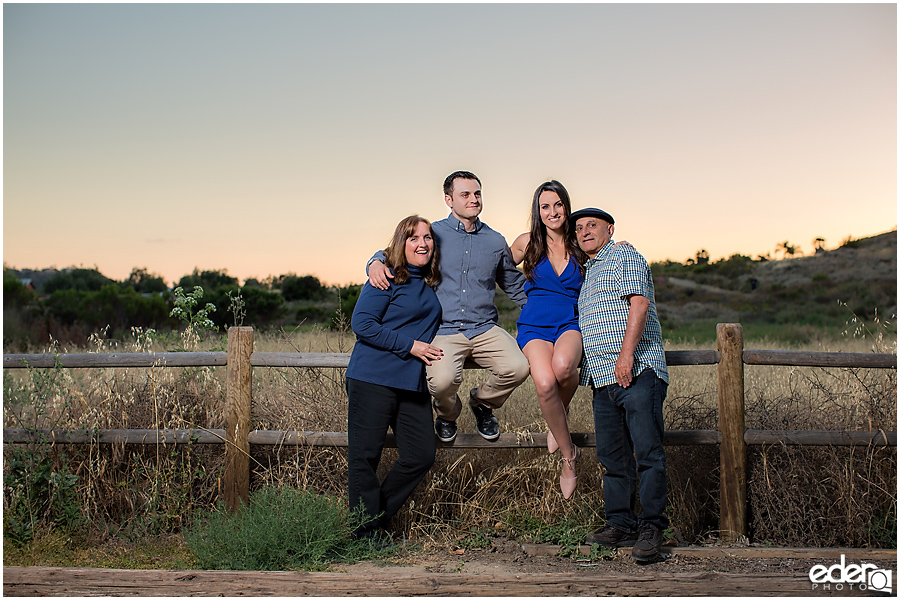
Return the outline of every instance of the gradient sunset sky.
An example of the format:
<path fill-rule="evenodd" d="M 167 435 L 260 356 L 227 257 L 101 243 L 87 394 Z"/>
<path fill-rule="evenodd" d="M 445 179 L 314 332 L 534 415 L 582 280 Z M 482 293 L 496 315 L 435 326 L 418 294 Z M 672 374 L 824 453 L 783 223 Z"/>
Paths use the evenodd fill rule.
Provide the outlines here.
<path fill-rule="evenodd" d="M 483 181 L 483 220 L 511 240 L 526 228 L 533 191 L 543 180 L 558 179 L 569 189 L 575 209 L 598 205 L 617 218 L 616 238 L 631 241 L 649 260 L 684 260 L 705 247 L 713 260 L 739 253 L 756 256 L 787 240 L 809 253 L 818 235 L 833 249 L 847 236 L 863 237 L 893 229 L 897 222 L 897 9 L 895 4 L 567 4 L 148 4 L 3 4 L 3 261 L 13 268 L 95 266 L 108 277 L 124 280 L 134 267 L 146 267 L 171 283 L 194 269 L 223 269 L 241 279 L 289 273 L 314 274 L 329 284 L 361 283 L 367 257 L 385 245 L 398 220 L 414 212 L 435 221 L 449 214 L 440 187 L 445 176 L 458 168 L 474 171 Z"/>

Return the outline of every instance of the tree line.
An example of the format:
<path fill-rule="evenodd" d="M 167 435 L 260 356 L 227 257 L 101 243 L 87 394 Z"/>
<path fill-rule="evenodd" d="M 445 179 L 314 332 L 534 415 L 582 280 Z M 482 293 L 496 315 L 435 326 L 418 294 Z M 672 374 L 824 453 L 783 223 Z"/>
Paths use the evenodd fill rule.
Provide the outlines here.
<path fill-rule="evenodd" d="M 261 329 L 305 323 L 316 323 L 337 327 L 343 314 L 348 321 L 361 286 L 332 287 L 324 284 L 315 276 L 290 273 L 259 280 L 252 278 L 241 284 L 225 270 L 195 270 L 181 278 L 171 290 L 162 277 L 143 268 L 134 268 L 126 279 L 118 281 L 105 276 L 96 268 L 51 269 L 40 271 L 16 270 L 4 265 L 4 344 L 30 345 L 47 343 L 51 339 L 82 344 L 94 332 L 106 329 L 110 336 L 122 336 L 133 327 L 163 331 L 179 329 L 180 321 L 172 315 L 174 290 L 180 287 L 185 294 L 193 293 L 196 288 L 203 288 L 203 303 L 212 303 L 217 309 L 209 315 L 219 329 L 232 325 L 249 325 Z"/>

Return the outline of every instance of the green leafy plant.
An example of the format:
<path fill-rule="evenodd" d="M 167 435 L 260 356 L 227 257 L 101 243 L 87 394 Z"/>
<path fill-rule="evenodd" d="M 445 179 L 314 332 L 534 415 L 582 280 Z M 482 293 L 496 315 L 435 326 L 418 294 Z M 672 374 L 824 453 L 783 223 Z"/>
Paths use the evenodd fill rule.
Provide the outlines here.
<path fill-rule="evenodd" d="M 174 307 L 170 313 L 170 317 L 177 318 L 188 325 L 182 335 L 184 350 L 195 350 L 199 345 L 201 333 L 205 331 L 219 331 L 217 327 L 209 316 L 216 311 L 216 306 L 209 302 L 202 308 L 197 308 L 204 294 L 203 288 L 199 285 L 186 295 L 181 285 L 174 290 Z"/>
<path fill-rule="evenodd" d="M 459 542 L 460 547 L 468 549 L 485 549 L 491 546 L 493 536 L 493 532 L 490 528 L 472 527 L 469 533 L 462 538 Z"/>
<path fill-rule="evenodd" d="M 535 543 L 547 543 L 560 545 L 559 555 L 571 557 L 581 557 L 580 548 L 587 535 L 598 528 L 595 515 L 590 507 L 582 506 L 560 521 L 553 523 L 547 523 L 527 513 L 519 513 L 513 516 L 509 523 L 520 536 Z M 600 549 L 601 555 L 604 549 Z"/>
<path fill-rule="evenodd" d="M 247 503 L 234 513 L 228 512 L 220 501 L 214 512 L 199 515 L 198 519 L 184 536 L 203 569 L 256 570 L 317 570 L 336 560 L 347 561 L 362 560 L 383 555 L 388 551 L 379 547 L 378 542 L 354 539 L 350 533 L 363 519 L 361 513 L 348 511 L 344 499 L 289 487 L 280 489 L 273 486 L 267 486 L 253 493 Z"/>
<path fill-rule="evenodd" d="M 69 384 L 65 372 L 57 360 L 55 367 L 49 370 L 28 368 L 29 379 L 17 381 L 4 372 L 4 418 L 38 438 L 36 443 L 8 449 L 5 457 L 4 482 L 4 537 L 22 545 L 32 540 L 36 530 L 41 523 L 73 528 L 82 522 L 81 505 L 77 491 L 78 477 L 70 473 L 64 456 L 57 456 L 43 429 L 52 429 L 57 425 L 67 403 L 65 391 Z M 50 403 L 57 405 L 57 410 L 52 412 L 47 408 Z"/>
<path fill-rule="evenodd" d="M 174 291 L 174 307 L 170 313 L 170 317 L 174 317 L 184 322 L 189 326 L 197 330 L 204 330 L 217 331 L 218 329 L 209 316 L 216 311 L 216 306 L 211 303 L 207 303 L 202 309 L 196 309 L 204 294 L 204 289 L 200 286 L 195 286 L 191 293 L 185 294 L 183 288 L 179 286 Z"/>

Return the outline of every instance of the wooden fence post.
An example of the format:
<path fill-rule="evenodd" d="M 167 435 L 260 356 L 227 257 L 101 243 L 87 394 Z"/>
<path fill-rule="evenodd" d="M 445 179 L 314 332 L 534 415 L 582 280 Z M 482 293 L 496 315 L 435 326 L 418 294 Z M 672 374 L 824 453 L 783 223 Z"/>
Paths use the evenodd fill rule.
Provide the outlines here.
<path fill-rule="evenodd" d="M 252 369 L 250 359 L 253 347 L 253 329 L 249 327 L 231 327 L 228 331 L 225 414 L 225 469 L 224 492 L 226 505 L 232 512 L 238 509 L 241 502 L 247 503 L 249 499 L 250 446 L 248 437 L 251 417 L 251 397 Z"/>
<path fill-rule="evenodd" d="M 718 366 L 718 392 L 719 426 L 722 438 L 720 446 L 720 534 L 723 541 L 734 541 L 747 534 L 747 504 L 746 500 L 747 468 L 745 435 L 744 402 L 743 336 L 741 324 L 720 322 L 717 326 L 717 349 L 720 356 Z"/>

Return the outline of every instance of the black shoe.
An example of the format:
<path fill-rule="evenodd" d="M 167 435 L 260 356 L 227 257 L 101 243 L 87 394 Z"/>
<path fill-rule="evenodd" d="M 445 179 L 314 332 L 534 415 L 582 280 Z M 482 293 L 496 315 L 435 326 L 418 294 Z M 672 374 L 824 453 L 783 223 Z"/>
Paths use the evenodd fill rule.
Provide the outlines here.
<path fill-rule="evenodd" d="M 439 440 L 443 442 L 450 442 L 454 441 L 457 435 L 457 423 L 454 421 L 448 421 L 438 417 L 435 421 L 435 431 Z"/>
<path fill-rule="evenodd" d="M 470 406 L 476 419 L 476 423 L 479 434 L 485 439 L 490 441 L 498 439 L 500 435 L 499 430 L 499 421 L 493 416 L 492 409 L 482 405 L 470 404 Z"/>
<path fill-rule="evenodd" d="M 638 538 L 637 533 L 624 531 L 610 524 L 606 524 L 603 528 L 594 533 L 588 535 L 586 539 L 586 544 L 598 544 L 601 546 L 609 548 L 615 548 L 632 546 L 637 542 Z"/>
<path fill-rule="evenodd" d="M 632 554 L 633 558 L 639 561 L 650 561 L 655 559 L 658 555 L 663 539 L 662 531 L 657 527 L 649 523 L 645 523 L 641 525 L 638 539 L 633 548 Z"/>

